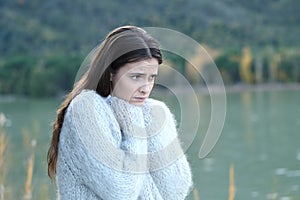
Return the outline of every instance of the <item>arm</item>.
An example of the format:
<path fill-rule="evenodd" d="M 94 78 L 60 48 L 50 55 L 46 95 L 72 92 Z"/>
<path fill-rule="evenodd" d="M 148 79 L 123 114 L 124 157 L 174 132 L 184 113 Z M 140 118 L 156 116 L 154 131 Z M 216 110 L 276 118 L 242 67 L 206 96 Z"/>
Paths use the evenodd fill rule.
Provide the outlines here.
<path fill-rule="evenodd" d="M 164 200 L 165 199 L 184 199 L 187 195 L 192 184 L 191 173 L 189 165 L 179 143 L 174 118 L 170 111 L 164 103 L 152 100 L 146 104 L 143 109 L 144 117 L 146 120 L 146 129 L 149 136 L 148 142 L 149 170 L 152 177 Z"/>
<path fill-rule="evenodd" d="M 75 175 L 79 178 L 82 183 L 92 190 L 95 194 L 103 199 L 137 199 L 144 179 L 144 174 L 139 173 L 146 169 L 146 160 L 143 154 L 147 151 L 146 147 L 146 140 L 134 136 L 139 135 L 143 135 L 143 121 L 136 118 L 142 116 L 142 110 L 115 99 L 111 101 L 113 109 L 123 108 L 120 115 L 118 115 L 114 119 L 114 115 L 108 104 L 95 93 L 89 92 L 78 97 L 69 107 L 69 113 L 70 125 L 72 128 L 69 139 L 74 141 L 69 151 L 70 161 L 71 167 Z M 127 120 L 121 124 L 123 142 L 119 143 L 112 136 L 112 131 L 118 131 L 121 136 L 120 128 L 117 121 L 125 119 Z M 138 120 L 141 126 L 133 126 L 134 120 Z"/>

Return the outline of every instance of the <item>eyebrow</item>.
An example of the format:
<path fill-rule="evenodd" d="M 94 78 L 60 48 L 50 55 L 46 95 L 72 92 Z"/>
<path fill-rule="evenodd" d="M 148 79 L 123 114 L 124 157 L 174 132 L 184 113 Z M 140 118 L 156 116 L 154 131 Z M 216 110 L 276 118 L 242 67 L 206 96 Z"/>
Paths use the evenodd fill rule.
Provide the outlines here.
<path fill-rule="evenodd" d="M 136 72 L 131 72 L 128 74 L 133 75 L 137 75 L 146 76 L 147 74 L 146 73 Z M 153 74 L 150 75 L 152 76 L 157 76 L 158 74 L 157 73 L 153 73 Z"/>

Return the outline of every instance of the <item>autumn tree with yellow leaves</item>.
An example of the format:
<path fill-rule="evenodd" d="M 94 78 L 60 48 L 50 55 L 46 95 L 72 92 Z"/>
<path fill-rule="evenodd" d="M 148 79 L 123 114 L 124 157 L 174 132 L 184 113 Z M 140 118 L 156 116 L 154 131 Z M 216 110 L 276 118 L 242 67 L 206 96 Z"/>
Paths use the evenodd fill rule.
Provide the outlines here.
<path fill-rule="evenodd" d="M 251 66 L 253 58 L 252 57 L 251 51 L 249 47 L 250 46 L 245 46 L 242 50 L 242 54 L 240 59 L 240 63 L 239 70 L 241 80 L 246 83 L 249 84 L 253 83 L 253 74 L 251 70 Z"/>

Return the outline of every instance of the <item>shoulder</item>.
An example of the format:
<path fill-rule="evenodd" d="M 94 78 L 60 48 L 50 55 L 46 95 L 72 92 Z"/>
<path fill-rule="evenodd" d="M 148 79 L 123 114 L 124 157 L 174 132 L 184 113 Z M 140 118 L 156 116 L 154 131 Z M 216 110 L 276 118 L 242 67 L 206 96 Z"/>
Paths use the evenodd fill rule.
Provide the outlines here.
<path fill-rule="evenodd" d="M 106 98 L 101 96 L 93 90 L 84 90 L 81 92 L 75 97 L 73 99 L 68 107 L 66 116 L 69 117 L 79 119 L 90 119 L 92 116 L 97 118 L 101 117 L 103 121 L 104 120 L 109 116 L 111 115 L 111 111 L 110 107 L 106 101 Z"/>
<path fill-rule="evenodd" d="M 171 112 L 168 106 L 162 101 L 157 100 L 152 98 L 148 98 L 145 102 L 145 107 L 149 107 L 151 109 L 156 108 L 160 108 L 164 110 L 165 112 L 170 113 L 171 113 Z"/>
<path fill-rule="evenodd" d="M 97 91 L 91 90 L 85 90 L 81 91 L 77 96 L 75 96 L 71 103 L 74 104 L 78 104 L 82 102 L 94 102 L 105 103 L 105 99 L 107 98 L 100 96 L 100 95 L 95 92 Z"/>
<path fill-rule="evenodd" d="M 172 138 L 175 138 L 177 134 L 177 123 L 175 117 L 167 105 L 167 104 L 161 101 L 150 98 L 149 98 L 145 101 L 144 110 L 144 117 L 147 122 L 146 126 L 147 126 L 150 133 L 155 134 L 161 132 L 165 133 L 165 136 L 161 136 L 165 139 L 162 139 L 168 141 Z"/>
<path fill-rule="evenodd" d="M 175 124 L 177 124 L 175 118 L 175 117 L 168 106 L 167 105 L 167 104 L 162 101 L 156 100 L 157 99 L 148 98 L 145 102 L 144 109 L 144 113 L 149 113 L 152 119 L 154 118 L 157 120 L 155 121 L 167 122 L 171 122 Z"/>
<path fill-rule="evenodd" d="M 83 90 L 76 96 L 74 98 L 71 102 L 69 108 L 69 109 L 74 110 L 79 110 L 83 109 L 86 111 L 97 109 L 98 110 L 104 110 L 109 109 L 109 107 L 106 101 L 106 98 L 101 96 L 93 90 Z"/>
<path fill-rule="evenodd" d="M 146 105 L 155 106 L 159 106 L 168 108 L 166 104 L 162 101 L 157 100 L 152 98 L 148 98 L 145 102 Z"/>

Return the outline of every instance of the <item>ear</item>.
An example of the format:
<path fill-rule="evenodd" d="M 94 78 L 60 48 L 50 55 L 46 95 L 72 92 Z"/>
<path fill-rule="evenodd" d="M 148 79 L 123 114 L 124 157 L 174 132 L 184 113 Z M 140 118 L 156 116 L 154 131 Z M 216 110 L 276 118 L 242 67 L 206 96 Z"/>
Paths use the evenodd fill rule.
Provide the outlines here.
<path fill-rule="evenodd" d="M 110 75 L 110 81 L 112 81 L 113 74 L 111 72 Z"/>

